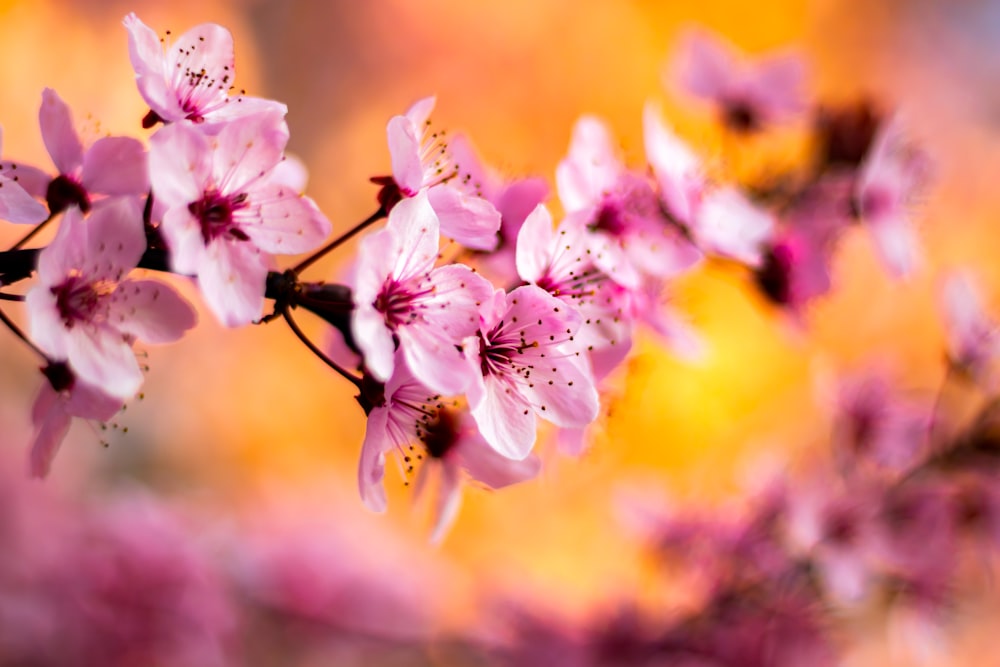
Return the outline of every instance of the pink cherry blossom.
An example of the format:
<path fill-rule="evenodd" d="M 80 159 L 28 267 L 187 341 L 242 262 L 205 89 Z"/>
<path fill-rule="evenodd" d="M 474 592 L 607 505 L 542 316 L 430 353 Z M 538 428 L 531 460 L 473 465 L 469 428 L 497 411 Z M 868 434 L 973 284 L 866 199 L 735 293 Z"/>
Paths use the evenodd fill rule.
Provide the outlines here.
<path fill-rule="evenodd" d="M 771 213 L 751 202 L 747 197 L 734 187 L 724 187 L 715 190 L 705 196 L 692 224 L 692 233 L 698 246 L 707 253 L 734 260 L 753 268 L 759 268 L 763 260 L 763 254 L 775 232 L 776 222 Z"/>
<path fill-rule="evenodd" d="M 411 197 L 426 190 L 429 201 L 440 221 L 441 233 L 472 249 L 491 250 L 496 246 L 501 217 L 493 204 L 480 193 L 471 175 L 463 175 L 461 168 L 450 155 L 443 132 L 432 132 L 429 117 L 436 101 L 433 96 L 415 102 L 405 114 L 393 117 L 386 127 L 392 167 L 392 177 L 402 196 Z"/>
<path fill-rule="evenodd" d="M 174 289 L 158 281 L 126 278 L 126 274 L 137 265 L 146 247 L 141 215 L 137 202 L 130 198 L 114 198 L 97 207 L 85 222 L 76 206 L 68 210 L 52 243 L 40 253 L 38 263 L 38 284 L 29 291 L 26 298 L 30 321 L 30 336 L 37 346 L 54 361 L 67 361 L 74 372 L 85 383 L 96 386 L 109 396 L 127 400 L 137 391 L 143 378 L 131 345 L 137 338 L 149 343 L 173 342 L 196 323 L 195 311 Z"/>
<path fill-rule="evenodd" d="M 976 281 L 967 272 L 953 272 L 942 281 L 940 302 L 944 323 L 948 358 L 953 367 L 980 385 L 989 390 L 995 386 L 994 367 L 1000 353 L 1000 328 L 995 320 L 986 313 Z"/>
<path fill-rule="evenodd" d="M 574 339 L 578 347 L 593 352 L 618 345 L 623 354 L 630 348 L 632 323 L 625 310 L 622 292 L 629 291 L 615 284 L 597 265 L 588 251 L 587 233 L 581 226 L 564 223 L 554 230 L 551 214 L 543 204 L 539 204 L 525 220 L 518 237 L 517 248 L 517 267 L 520 278 L 527 283 L 536 285 L 578 311 L 582 317 L 582 324 Z"/>
<path fill-rule="evenodd" d="M 272 112 L 234 119 L 225 125 L 215 137 L 208 137 L 189 124 L 175 124 L 162 128 L 151 138 L 150 169 L 154 195 L 163 212 L 160 230 L 169 248 L 174 271 L 197 276 L 200 289 L 213 313 L 227 326 L 241 326 L 259 318 L 263 308 L 266 276 L 272 264 L 272 254 L 299 254 L 316 248 L 330 232 L 330 223 L 312 201 L 284 182 L 284 172 L 276 171 L 289 135 L 281 114 Z"/>
<path fill-rule="evenodd" d="M 509 458 L 520 460 L 527 457 L 536 439 L 536 414 L 560 427 L 576 428 L 585 426 L 597 417 L 599 404 L 593 378 L 579 350 L 571 346 L 582 322 L 582 316 L 562 301 L 534 285 L 526 285 L 507 293 L 499 289 L 481 311 L 480 348 L 472 360 L 478 370 L 467 392 L 472 413 L 486 441 L 498 452 Z"/>
<path fill-rule="evenodd" d="M 85 150 L 75 128 L 70 109 L 54 90 L 46 88 L 43 93 L 39 119 L 43 140 L 49 154 L 59 173 L 54 177 L 45 176 L 45 190 L 33 193 L 46 199 L 51 213 L 55 214 L 70 206 L 78 206 L 85 214 L 89 211 L 97 195 L 119 196 L 147 194 L 149 186 L 146 152 L 141 142 L 131 137 L 101 137 Z"/>
<path fill-rule="evenodd" d="M 416 376 L 438 392 L 452 394 L 463 391 L 468 381 L 461 350 L 462 340 L 475 333 L 479 325 L 479 304 L 491 298 L 492 288 L 487 281 L 462 264 L 433 268 L 438 256 L 439 223 L 425 192 L 400 202 L 390 212 L 387 227 L 362 240 L 355 269 L 354 299 L 355 309 L 352 320 L 352 335 L 364 354 L 366 366 L 379 381 L 386 381 L 393 375 L 395 338 L 407 364 Z"/>
<path fill-rule="evenodd" d="M 876 133 L 869 151 L 859 169 L 855 185 L 854 199 L 858 214 L 872 235 L 879 255 L 886 269 L 895 276 L 902 277 L 913 272 L 920 260 L 921 255 L 915 232 L 912 226 L 910 210 L 923 191 L 929 178 L 930 166 L 928 156 L 912 142 L 899 118 L 895 117 L 884 122 Z"/>
<path fill-rule="evenodd" d="M 129 53 L 139 91 L 152 111 L 143 124 L 149 128 L 157 121 L 172 122 L 186 120 L 203 125 L 203 129 L 215 134 L 228 121 L 260 113 L 277 113 L 284 117 L 287 110 L 285 105 L 275 101 L 241 95 L 230 96 L 235 76 L 235 61 L 232 35 L 227 29 L 212 23 L 201 24 L 180 35 L 174 43 L 166 44 L 132 12 L 122 21 L 128 31 Z"/>
<path fill-rule="evenodd" d="M 17 165 L 10 163 L 0 164 L 0 219 L 19 224 L 34 224 L 45 220 L 48 216 L 48 212 L 45 207 L 34 199 L 32 193 L 28 191 L 20 181 Z M 0 132 L 0 146 L 2 146 L 2 132 Z"/>
<path fill-rule="evenodd" d="M 73 417 L 97 420 L 101 422 L 109 420 L 121 409 L 123 402 L 120 398 L 108 395 L 95 386 L 87 383 L 76 377 L 65 363 L 53 363 L 42 370 L 48 381 L 40 388 L 32 408 L 32 420 L 35 431 L 29 459 L 29 472 L 34 477 L 42 478 L 48 475 L 52 461 L 68 431 Z"/>
<path fill-rule="evenodd" d="M 583 116 L 575 124 L 568 154 L 557 166 L 556 179 L 559 196 L 566 212 L 591 232 L 591 249 L 596 265 L 615 280 L 626 286 L 637 286 L 642 273 L 660 276 L 671 276 L 690 269 L 702 256 L 662 215 L 656 194 L 645 176 L 628 171 L 617 154 L 610 131 L 602 121 L 592 116 Z"/>
<path fill-rule="evenodd" d="M 787 120 L 801 113 L 806 107 L 803 86 L 806 73 L 805 63 L 798 54 L 772 55 L 750 62 L 720 38 L 703 30 L 693 29 L 682 36 L 681 45 L 675 57 L 672 74 L 683 91 L 715 106 L 723 123 L 734 131 L 746 133 L 757 131 L 767 126 Z"/>
<path fill-rule="evenodd" d="M 455 518 L 460 504 L 462 480 L 464 473 L 493 490 L 535 477 L 540 467 L 539 458 L 531 456 L 521 460 L 512 460 L 501 456 L 489 447 L 466 410 L 456 400 L 447 401 L 420 382 L 404 364 L 400 363 L 384 389 L 384 402 L 369 413 L 359 469 L 359 488 L 365 504 L 374 511 L 385 511 L 386 501 L 383 485 L 385 454 L 395 452 L 404 467 L 404 474 L 412 474 L 419 459 L 423 464 L 417 472 L 415 494 L 419 495 L 429 483 L 429 476 L 436 474 L 440 477 L 433 507 L 434 524 L 431 541 L 440 541 Z"/>

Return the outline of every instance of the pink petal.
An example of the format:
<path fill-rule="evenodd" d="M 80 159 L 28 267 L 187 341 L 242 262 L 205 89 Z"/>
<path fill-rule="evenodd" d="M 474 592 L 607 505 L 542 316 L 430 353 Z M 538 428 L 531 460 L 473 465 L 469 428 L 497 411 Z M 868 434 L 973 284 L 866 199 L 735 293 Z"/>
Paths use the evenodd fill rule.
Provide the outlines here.
<path fill-rule="evenodd" d="M 125 280 L 120 283 L 114 294 L 108 317 L 110 322 L 116 326 L 121 332 L 135 336 L 144 342 L 156 344 L 174 342 L 197 323 L 197 316 L 194 309 L 176 290 L 162 282 L 151 280 Z"/>
<path fill-rule="evenodd" d="M 597 203 L 602 196 L 615 187 L 624 167 L 617 155 L 611 133 L 602 120 L 591 116 L 582 116 L 574 127 L 568 156 L 558 164 L 556 172 L 557 191 L 567 213 L 586 208 Z"/>
<path fill-rule="evenodd" d="M 504 318 L 525 325 L 525 333 L 528 339 L 544 340 L 552 336 L 561 339 L 566 339 L 568 329 L 575 333 L 580 327 L 582 320 L 580 313 L 560 300 L 534 285 L 527 285 L 515 289 L 507 295 L 506 301 L 508 305 Z"/>
<path fill-rule="evenodd" d="M 443 461 L 440 485 L 434 508 L 434 520 L 430 540 L 432 544 L 440 543 L 456 519 L 461 502 L 461 473 L 459 467 Z"/>
<path fill-rule="evenodd" d="M 185 124 L 175 123 L 161 128 L 150 138 L 149 169 L 150 180 L 156 200 L 168 207 L 189 205 L 202 197 L 204 189 L 211 184 L 211 151 L 208 139 L 195 129 Z"/>
<path fill-rule="evenodd" d="M 576 357 L 554 358 L 550 356 L 538 363 L 551 363 L 552 372 L 548 381 L 538 381 L 523 390 L 536 406 L 544 418 L 561 427 L 575 428 L 585 426 L 597 418 L 600 406 L 594 380 L 584 363 L 576 361 Z"/>
<path fill-rule="evenodd" d="M 196 275 L 202 263 L 206 250 L 199 221 L 192 215 L 186 205 L 177 205 L 166 211 L 159 229 L 170 251 L 171 268 L 174 272 L 186 275 Z"/>
<path fill-rule="evenodd" d="M 238 241 L 229 242 L 218 238 L 207 246 L 198 271 L 198 283 L 206 302 L 221 323 L 229 327 L 243 326 L 259 319 L 263 308 L 266 277 L 268 269 L 267 261 L 251 243 Z"/>
<path fill-rule="evenodd" d="M 46 287 L 53 287 L 63 280 L 69 270 L 82 268 L 85 258 L 85 251 L 88 241 L 87 231 L 81 213 L 77 207 L 70 207 L 63 216 L 54 239 L 39 255 L 37 267 L 40 280 Z"/>
<path fill-rule="evenodd" d="M 216 138 L 212 172 L 215 184 L 221 192 L 229 194 L 247 191 L 250 184 L 267 174 L 281 161 L 284 149 L 289 137 L 288 128 L 281 113 L 266 113 L 240 118 L 227 123 L 221 130 Z"/>
<path fill-rule="evenodd" d="M 270 182 L 283 184 L 298 193 L 304 193 L 308 182 L 308 171 L 304 163 L 295 156 L 286 154 L 270 174 Z"/>
<path fill-rule="evenodd" d="M 775 224 L 772 216 L 752 203 L 734 188 L 727 187 L 714 191 L 706 196 L 695 220 L 694 231 L 697 241 L 706 251 L 736 260 L 752 267 L 758 267 L 762 260 L 763 246 L 773 237 Z"/>
<path fill-rule="evenodd" d="M 71 421 L 70 416 L 65 412 L 62 400 L 46 381 L 39 391 L 32 409 L 32 417 L 36 432 L 29 455 L 29 470 L 32 477 L 43 478 L 48 475 L 52 461 L 69 429 Z"/>
<path fill-rule="evenodd" d="M 18 182 L 0 175 L 0 220 L 5 220 L 12 223 L 25 224 L 33 224 L 41 222 L 48 217 L 48 209 L 32 197 Z M 4 173 L 12 173 L 10 170 Z"/>
<path fill-rule="evenodd" d="M 423 273 L 431 269 L 438 253 L 439 237 L 439 222 L 436 214 L 430 203 L 426 192 L 422 192 L 412 198 L 401 201 L 390 212 L 386 228 L 391 233 L 393 242 L 390 253 L 384 245 L 380 250 L 392 267 L 391 275 L 399 279 L 409 278 Z"/>
<path fill-rule="evenodd" d="M 39 119 L 43 140 L 50 156 L 61 174 L 71 175 L 82 166 L 83 158 L 83 147 L 75 129 L 69 108 L 53 89 L 46 88 L 43 92 L 42 104 L 39 113 Z"/>
<path fill-rule="evenodd" d="M 81 182 L 88 192 L 115 195 L 144 195 L 149 189 L 148 169 L 145 150 L 141 142 L 129 137 L 104 137 L 94 142 L 83 157 L 83 166 L 81 176 Z"/>
<path fill-rule="evenodd" d="M 65 325 L 57 307 L 56 298 L 47 284 L 42 283 L 34 287 L 26 293 L 25 303 L 29 320 L 28 336 L 44 353 L 54 360 L 66 360 L 68 354 L 66 344 Z"/>
<path fill-rule="evenodd" d="M 0 173 L 9 180 L 13 181 L 27 192 L 32 197 L 41 199 L 45 198 L 48 186 L 53 179 L 51 174 L 39 168 L 21 163 L 10 161 L 1 161 L 0 166 Z"/>
<path fill-rule="evenodd" d="M 411 122 L 414 127 L 420 129 L 425 125 L 436 104 L 436 96 L 428 96 L 413 103 L 405 113 L 405 117 Z"/>
<path fill-rule="evenodd" d="M 921 256 L 917 239 L 910 222 L 905 216 L 899 214 L 884 216 L 880 219 L 867 221 L 869 230 L 875 242 L 876 248 L 880 258 L 885 267 L 897 278 L 903 278 L 913 273 L 920 261 Z"/>
<path fill-rule="evenodd" d="M 66 344 L 68 361 L 80 380 L 99 387 L 109 395 L 125 400 L 132 397 L 143 383 L 143 376 L 130 345 L 124 341 L 118 331 L 106 325 L 78 325 L 66 331 Z"/>
<path fill-rule="evenodd" d="M 94 419 L 104 422 L 112 418 L 122 407 L 122 399 L 109 395 L 97 387 L 78 378 L 65 401 L 65 410 L 70 416 L 87 419 Z"/>
<path fill-rule="evenodd" d="M 530 455 L 522 460 L 514 460 L 500 455 L 480 439 L 473 438 L 467 441 L 458 451 L 462 467 L 466 469 L 472 478 L 492 489 L 498 489 L 536 477 L 541 470 L 541 460 L 538 456 Z"/>
<path fill-rule="evenodd" d="M 78 267 L 90 279 L 106 278 L 117 281 L 126 273 L 137 266 L 146 248 L 146 240 L 141 210 L 136 199 L 129 197 L 116 197 L 101 201 L 94 209 L 83 225 L 86 231 L 87 239 L 84 264 Z"/>
<path fill-rule="evenodd" d="M 757 64 L 753 78 L 754 91 L 760 105 L 774 118 L 800 113 L 805 109 L 806 103 L 803 88 L 806 77 L 806 65 L 802 57 L 796 54 L 784 54 L 771 57 Z"/>
<path fill-rule="evenodd" d="M 496 203 L 501 185 L 500 178 L 480 160 L 469 140 L 464 134 L 452 135 L 447 144 L 448 153 L 459 175 L 453 183 L 467 192 Z"/>
<path fill-rule="evenodd" d="M 256 186 L 253 191 L 253 202 L 258 206 L 257 215 L 251 218 L 240 216 L 238 220 L 240 227 L 260 249 L 273 254 L 297 254 L 310 251 L 318 247 L 331 231 L 331 224 L 310 198 L 300 195 L 289 186 L 277 183 L 269 183 Z"/>
<path fill-rule="evenodd" d="M 700 162 L 692 150 L 672 132 L 662 120 L 659 113 L 654 106 L 647 104 L 644 110 L 643 123 L 646 155 L 656 177 L 660 196 L 669 213 L 679 222 L 686 225 L 690 225 L 704 188 L 704 178 Z"/>
<path fill-rule="evenodd" d="M 365 365 L 375 378 L 382 382 L 387 381 L 393 374 L 395 368 L 394 355 L 395 346 L 393 342 L 391 331 L 387 327 L 383 315 L 368 304 L 356 306 L 352 318 L 352 334 L 354 339 L 364 356 Z"/>
<path fill-rule="evenodd" d="M 287 116 L 288 108 L 284 103 L 269 99 L 241 95 L 237 97 L 229 96 L 216 100 L 215 104 L 205 116 L 205 122 L 198 126 L 208 135 L 216 135 L 231 122 L 245 118 L 263 115 L 278 115 L 282 117 Z"/>
<path fill-rule="evenodd" d="M 682 89 L 692 95 L 709 100 L 717 99 L 727 92 L 739 74 L 740 65 L 731 47 L 715 36 L 703 30 L 695 29 L 687 32 L 679 41 L 681 45 L 675 58 L 675 71 L 678 82 Z"/>
<path fill-rule="evenodd" d="M 385 465 L 385 453 L 393 448 L 392 441 L 388 433 L 389 424 L 388 419 L 389 410 L 385 408 L 374 408 L 368 417 L 364 441 L 362 447 L 358 475 L 359 491 L 364 504 L 372 511 L 380 513 L 386 511 L 387 503 L 383 482 Z"/>
<path fill-rule="evenodd" d="M 484 391 L 482 400 L 471 411 L 484 438 L 498 453 L 510 459 L 523 460 L 529 455 L 536 439 L 536 426 L 535 417 L 527 402 L 506 382 L 491 376 L 484 378 Z"/>
<path fill-rule="evenodd" d="M 502 217 L 502 232 L 506 238 L 514 239 L 521 225 L 526 218 L 537 206 L 545 201 L 549 195 L 549 185 L 543 178 L 525 178 L 508 184 L 494 201 L 496 207 Z"/>
<path fill-rule="evenodd" d="M 137 84 L 141 95 L 148 105 L 163 119 L 169 121 L 180 120 L 184 115 L 174 91 L 168 88 L 166 80 L 166 62 L 163 50 L 163 46 L 155 32 L 138 19 L 132 12 L 124 19 L 123 23 L 128 31 L 129 55 L 132 67 L 136 74 Z"/>
<path fill-rule="evenodd" d="M 444 184 L 429 188 L 428 192 L 429 202 L 440 220 L 440 233 L 469 248 L 480 250 L 491 250 L 496 247 L 498 239 L 497 235 L 501 222 L 501 216 L 492 203 L 480 197 L 466 195 L 457 188 Z"/>
<path fill-rule="evenodd" d="M 420 158 L 420 142 L 419 137 L 411 122 L 404 116 L 396 116 L 391 119 L 387 125 L 387 137 L 391 160 L 393 179 L 404 193 L 411 196 L 419 191 L 423 184 L 423 169 Z"/>
<path fill-rule="evenodd" d="M 195 26 L 178 37 L 167 49 L 166 65 L 169 84 L 176 99 L 185 103 L 185 116 L 195 113 L 202 116 L 229 99 L 227 84 L 231 85 L 235 75 L 235 62 L 232 34 L 225 28 L 215 23 L 206 23 Z M 204 73 L 198 77 L 193 75 L 176 77 L 174 71 L 179 63 L 181 70 L 194 74 Z"/>
<path fill-rule="evenodd" d="M 525 219 L 517 238 L 516 253 L 516 263 L 518 273 L 522 280 L 531 283 L 539 281 L 547 272 L 550 262 L 550 254 L 553 250 L 552 246 L 554 238 L 553 221 L 550 213 L 544 204 L 539 204 Z"/>

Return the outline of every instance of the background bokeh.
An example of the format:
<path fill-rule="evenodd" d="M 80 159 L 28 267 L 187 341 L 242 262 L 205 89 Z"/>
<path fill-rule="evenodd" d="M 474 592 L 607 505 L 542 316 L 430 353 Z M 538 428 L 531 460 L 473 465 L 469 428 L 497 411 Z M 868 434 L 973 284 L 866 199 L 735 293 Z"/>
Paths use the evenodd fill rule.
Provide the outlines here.
<path fill-rule="evenodd" d="M 793 326 L 764 305 L 737 272 L 704 270 L 677 286 L 675 301 L 703 334 L 711 352 L 694 366 L 677 360 L 655 340 L 643 338 L 611 393 L 596 442 L 580 460 L 569 460 L 542 446 L 546 467 L 539 480 L 495 494 L 471 489 L 449 538 L 436 549 L 426 543 L 427 521 L 391 465 L 387 479 L 391 507 L 386 517 L 367 514 L 357 496 L 354 471 L 365 424 L 348 386 L 307 352 L 281 323 L 224 331 L 206 310 L 197 329 L 175 346 L 150 349 L 144 398 L 130 403 L 108 435 L 76 423 L 45 484 L 85 496 L 134 481 L 237 525 L 274 513 L 294 517 L 313 531 L 347 536 L 343 557 L 371 563 L 391 579 L 441 581 L 434 620 L 445 628 L 464 627 L 482 615 L 482 595 L 498 591 L 573 615 L 628 596 L 655 599 L 643 558 L 615 522 L 614 501 L 623 488 L 694 503 L 710 504 L 752 488 L 756 471 L 825 445 L 830 413 L 822 401 L 824 379 L 877 358 L 889 360 L 908 387 L 932 395 L 942 376 L 941 330 L 934 303 L 940 271 L 958 265 L 974 266 L 989 294 L 1000 295 L 997 231 L 1000 106 L 1000 3 L 990 0 L 742 1 L 703 0 L 697 3 L 550 0 L 321 2 L 92 0 L 0 1 L 0 109 L 4 158 L 49 165 L 35 120 L 43 86 L 59 91 L 88 135 L 139 134 L 145 108 L 133 84 L 122 17 L 131 10 L 161 34 L 211 20 L 231 28 L 237 45 L 237 87 L 288 103 L 292 151 L 310 168 L 309 192 L 340 231 L 374 211 L 375 188 L 367 178 L 389 172 L 384 124 L 420 96 L 438 94 L 435 124 L 469 134 L 484 159 L 510 175 L 537 174 L 550 179 L 568 144 L 572 124 L 581 113 L 596 113 L 611 123 L 633 165 L 642 162 L 641 109 L 647 99 L 657 100 L 680 132 L 718 166 L 762 174 L 797 155 L 796 133 L 742 149 L 734 166 L 705 110 L 690 106 L 664 84 L 664 67 L 679 29 L 701 22 L 751 53 L 792 46 L 806 54 L 811 64 L 811 88 L 823 99 L 844 100 L 867 94 L 905 111 L 935 160 L 935 182 L 918 219 L 926 266 L 905 284 L 886 279 L 863 235 L 849 235 L 836 256 L 834 293 L 809 308 L 804 329 Z M 33 356 L 8 335 L 0 349 L 0 419 L 8 467 L 22 465 L 30 435 L 29 408 L 40 379 Z M 335 279 L 352 253 L 350 245 L 310 270 L 310 279 Z M 970 629 L 956 658 L 980 665 L 983 637 Z M 879 665 L 879 641 L 858 653 Z M 11 243 L 23 230 L 0 227 L 0 241 Z M 301 317 L 309 333 L 323 338 L 323 327 Z M 193 301 L 195 290 L 177 283 Z"/>

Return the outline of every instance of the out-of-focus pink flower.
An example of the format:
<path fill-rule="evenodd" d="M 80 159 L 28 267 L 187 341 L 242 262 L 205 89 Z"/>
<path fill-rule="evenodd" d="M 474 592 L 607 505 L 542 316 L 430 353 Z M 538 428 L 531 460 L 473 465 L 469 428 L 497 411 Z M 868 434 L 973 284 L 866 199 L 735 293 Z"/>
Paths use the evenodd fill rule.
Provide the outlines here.
<path fill-rule="evenodd" d="M 875 369 L 855 377 L 849 378 L 842 383 L 837 400 L 833 444 L 845 472 L 856 472 L 869 465 L 894 473 L 904 472 L 917 463 L 926 446 L 930 423 L 929 410 L 903 398 L 894 391 L 886 374 Z"/>
<path fill-rule="evenodd" d="M 156 202 L 164 210 L 160 229 L 170 249 L 173 269 L 180 273 L 197 276 L 201 291 L 213 313 L 227 326 L 245 325 L 259 317 L 263 308 L 266 277 L 274 254 L 298 254 L 316 248 L 330 232 L 331 224 L 311 200 L 281 180 L 282 172 L 274 176 L 289 136 L 282 115 L 274 112 L 233 119 L 211 139 L 189 124 L 173 124 L 160 129 L 151 139 L 150 174 Z"/>
<path fill-rule="evenodd" d="M 942 282 L 940 302 L 944 324 L 948 356 L 952 367 L 988 390 L 992 389 L 995 383 L 993 375 L 994 365 L 1000 353 L 1000 332 L 994 319 L 990 318 L 985 311 L 979 291 L 972 276 L 963 272 L 955 272 L 947 276 Z"/>
<path fill-rule="evenodd" d="M 590 248 L 594 263 L 613 279 L 629 287 L 638 286 L 642 273 L 663 277 L 676 275 L 690 268 L 700 260 L 701 254 L 662 214 L 657 196 L 647 179 L 642 175 L 628 171 L 616 151 L 610 131 L 597 117 L 583 116 L 574 127 L 568 154 L 559 164 L 556 171 L 557 189 L 568 218 L 590 231 Z"/>
<path fill-rule="evenodd" d="M 701 29 L 692 29 L 682 36 L 674 62 L 672 76 L 686 93 L 714 105 L 724 125 L 735 132 L 749 133 L 761 130 L 770 125 L 789 120 L 802 112 L 806 107 L 803 90 L 806 71 L 804 60 L 797 54 L 774 55 L 755 61 L 748 61 L 720 38 Z"/>
<path fill-rule="evenodd" d="M 441 393 L 454 394 L 464 391 L 469 379 L 461 349 L 462 341 L 479 329 L 479 305 L 492 297 L 492 286 L 463 264 L 433 268 L 438 255 L 439 224 L 425 192 L 411 198 L 400 202 L 391 210 L 386 228 L 367 237 L 361 243 L 354 278 L 352 330 L 355 341 L 364 353 L 366 366 L 379 381 L 386 382 L 394 372 L 395 336 L 408 366 L 420 380 Z"/>
<path fill-rule="evenodd" d="M 34 199 L 32 195 L 36 193 L 27 189 L 20 181 L 19 169 L 25 171 L 21 166 L 6 162 L 0 165 L 0 219 L 19 224 L 33 224 L 45 220 L 48 216 L 48 212 L 45 207 Z M 33 179 L 40 184 L 44 180 L 44 176 L 40 179 Z M 2 147 L 2 132 L 0 132 L 0 147 Z"/>
<path fill-rule="evenodd" d="M 130 13 L 123 22 L 128 31 L 129 53 L 140 94 L 152 110 L 143 125 L 149 128 L 158 121 L 173 122 L 185 120 L 202 125 L 202 129 L 214 134 L 228 121 L 260 113 L 276 113 L 284 117 L 288 108 L 279 102 L 242 95 L 230 96 L 235 76 L 235 61 L 232 34 L 224 27 L 210 23 L 197 25 L 179 36 L 175 42 L 166 44 L 134 14 Z"/>
<path fill-rule="evenodd" d="M 32 420 L 35 433 L 29 456 L 29 472 L 34 477 L 43 478 L 48 475 L 52 461 L 68 431 L 73 417 L 97 420 L 103 422 L 111 419 L 123 405 L 122 399 L 108 395 L 98 388 L 76 377 L 65 363 L 53 363 L 42 370 L 47 380 L 39 390 L 32 408 Z"/>
<path fill-rule="evenodd" d="M 497 232 L 501 223 L 501 215 L 490 201 L 479 189 L 471 174 L 464 175 L 449 153 L 443 133 L 431 132 L 429 117 L 436 101 L 433 96 L 415 102 L 405 114 L 393 117 L 386 126 L 392 167 L 392 177 L 402 196 L 412 197 L 424 190 L 440 222 L 441 232 L 465 246 L 476 250 L 491 250 L 497 246 Z"/>
<path fill-rule="evenodd" d="M 44 189 L 34 185 L 42 191 L 32 193 L 46 199 L 52 215 L 74 205 L 85 213 L 89 212 L 96 195 L 122 196 L 147 194 L 149 186 L 146 152 L 141 142 L 131 137 L 101 137 L 85 150 L 74 126 L 70 109 L 54 90 L 46 88 L 43 93 L 39 116 L 42 137 L 48 152 L 59 173 L 55 178 L 46 175 Z M 33 184 L 38 179 L 30 179 Z"/>
<path fill-rule="evenodd" d="M 499 289 L 482 310 L 478 354 L 473 354 L 471 362 L 475 368 L 468 391 L 470 408 L 483 436 L 492 447 L 505 456 L 519 460 L 527 457 L 536 441 L 536 414 L 560 427 L 579 428 L 596 419 L 600 407 L 593 379 L 579 351 L 571 345 L 582 321 L 581 315 L 562 301 L 533 285 L 516 288 L 508 294 Z"/>
<path fill-rule="evenodd" d="M 131 345 L 137 339 L 152 343 L 174 342 L 196 323 L 195 311 L 172 287 L 158 281 L 129 279 L 125 275 L 137 265 L 146 247 L 141 215 L 136 201 L 130 198 L 115 198 L 98 207 L 85 222 L 76 207 L 68 210 L 52 243 L 40 253 L 38 263 L 38 283 L 26 296 L 32 340 L 54 361 L 67 361 L 76 375 L 86 383 L 100 388 L 102 392 L 123 400 L 132 396 L 142 383 L 142 374 Z"/>
<path fill-rule="evenodd" d="M 883 122 L 875 136 L 868 153 L 858 171 L 854 193 L 856 212 L 872 234 L 879 256 L 888 271 L 899 278 L 912 273 L 920 259 L 920 251 L 910 217 L 911 208 L 926 186 L 930 171 L 930 159 L 908 136 L 899 118 L 895 117 Z"/>

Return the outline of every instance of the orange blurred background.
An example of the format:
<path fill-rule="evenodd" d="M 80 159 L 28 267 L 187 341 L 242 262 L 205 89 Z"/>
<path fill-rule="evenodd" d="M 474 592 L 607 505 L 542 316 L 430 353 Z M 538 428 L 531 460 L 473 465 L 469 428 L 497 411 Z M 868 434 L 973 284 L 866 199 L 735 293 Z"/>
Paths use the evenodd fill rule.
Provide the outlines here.
<path fill-rule="evenodd" d="M 484 159 L 510 175 L 540 174 L 551 181 L 578 115 L 598 113 L 613 126 L 632 165 L 642 164 L 641 109 L 646 100 L 657 100 L 678 131 L 715 163 L 726 167 L 721 140 L 707 116 L 665 88 L 662 74 L 676 34 L 689 23 L 702 23 L 751 53 L 794 45 L 811 61 L 811 89 L 825 99 L 846 100 L 866 93 L 906 111 L 935 160 L 935 184 L 920 215 L 919 229 L 928 262 L 906 283 L 894 283 L 877 267 L 868 239 L 852 232 L 837 252 L 834 292 L 808 310 L 805 330 L 796 330 L 762 304 L 738 273 L 704 269 L 677 286 L 676 302 L 706 338 L 710 356 L 700 364 L 681 363 L 652 338 L 642 339 L 609 399 L 601 434 L 581 460 L 569 460 L 542 446 L 546 467 L 540 479 L 496 494 L 470 488 L 453 531 L 439 548 L 426 545 L 427 521 L 390 463 L 388 516 L 369 515 L 356 495 L 356 463 L 365 424 L 348 385 L 308 353 L 280 323 L 224 331 L 205 310 L 198 328 L 176 346 L 150 349 L 145 399 L 130 402 L 104 450 L 87 424 L 75 425 L 46 484 L 93 489 L 137 479 L 180 501 L 242 520 L 280 507 L 316 528 L 357 534 L 359 559 L 368 540 L 401 552 L 388 576 L 421 578 L 422 567 L 450 579 L 440 623 L 453 628 L 474 619 L 483 592 L 507 591 L 574 614 L 630 596 L 655 600 L 639 550 L 617 526 L 613 505 L 622 489 L 647 489 L 680 502 L 711 503 L 753 487 L 753 469 L 825 447 L 830 415 L 822 400 L 824 378 L 887 357 L 907 387 L 931 395 L 943 375 L 941 333 L 935 306 L 936 282 L 943 268 L 974 266 L 989 294 L 1000 295 L 1000 234 L 993 230 L 1000 192 L 994 183 L 1000 166 L 999 4 L 986 0 L 792 1 L 762 3 L 710 0 L 693 3 L 548 0 L 324 2 L 319 1 L 0 1 L 0 109 L 4 158 L 49 166 L 35 120 L 43 86 L 52 87 L 65 99 L 91 137 L 106 133 L 146 136 L 138 125 L 146 109 L 134 86 L 122 17 L 131 10 L 158 32 L 180 33 L 198 22 L 217 21 L 234 32 L 237 54 L 236 86 L 289 104 L 290 149 L 309 166 L 311 195 L 340 231 L 374 211 L 375 188 L 366 179 L 390 171 L 384 124 L 420 96 L 437 93 L 435 124 L 468 133 Z M 37 361 L 9 335 L 2 349 L 0 419 L 19 462 L 30 439 L 29 407 L 38 384 Z M 761 173 L 794 156 L 798 144 L 793 131 L 776 143 L 756 145 L 740 154 L 740 174 Z M 306 279 L 333 279 L 351 255 L 350 246 L 311 269 Z M 970 665 L 982 640 L 974 632 L 961 640 Z M 308 332 L 321 340 L 324 327 L 301 316 Z M 9 244 L 23 231 L 6 226 L 0 241 Z"/>

